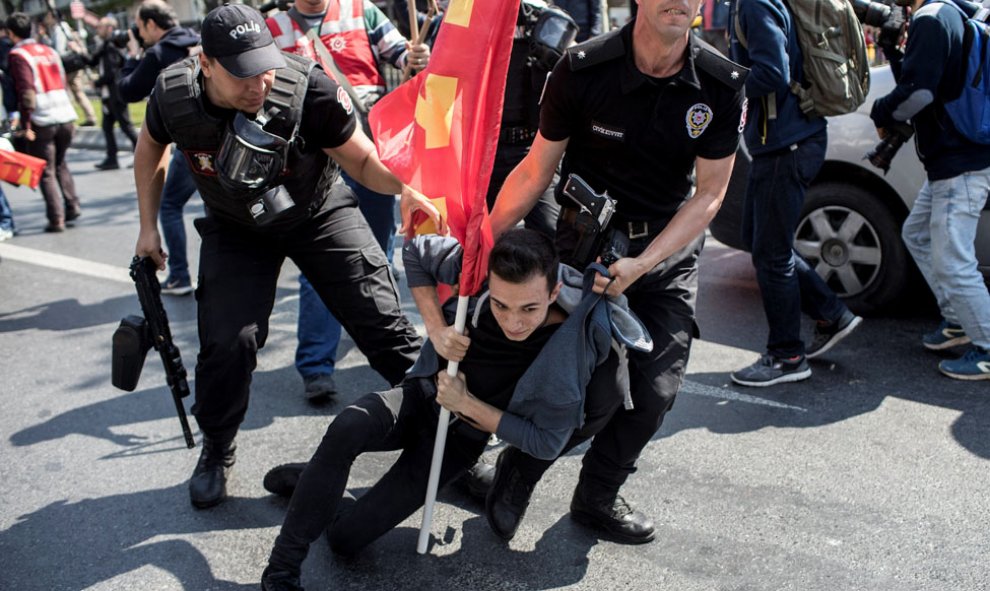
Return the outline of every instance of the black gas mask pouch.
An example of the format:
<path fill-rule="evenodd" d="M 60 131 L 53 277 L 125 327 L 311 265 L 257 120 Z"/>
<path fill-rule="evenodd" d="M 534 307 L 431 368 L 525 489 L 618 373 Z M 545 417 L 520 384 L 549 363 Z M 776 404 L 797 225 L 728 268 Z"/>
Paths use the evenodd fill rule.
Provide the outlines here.
<path fill-rule="evenodd" d="M 295 205 L 291 197 L 278 180 L 285 167 L 291 142 L 265 130 L 264 126 L 278 110 L 274 109 L 268 113 L 253 120 L 238 112 L 228 126 L 216 159 L 216 167 L 219 181 L 224 190 L 239 199 L 243 199 L 250 214 L 258 225 L 265 225 Z"/>

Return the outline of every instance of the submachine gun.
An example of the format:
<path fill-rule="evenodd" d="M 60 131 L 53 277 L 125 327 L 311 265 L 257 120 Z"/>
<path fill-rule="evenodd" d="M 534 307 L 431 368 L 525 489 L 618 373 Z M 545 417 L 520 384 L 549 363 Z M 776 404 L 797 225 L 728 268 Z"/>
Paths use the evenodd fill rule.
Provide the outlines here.
<path fill-rule="evenodd" d="M 172 338 L 166 313 L 161 298 L 161 288 L 156 276 L 156 267 L 152 258 L 135 256 L 130 266 L 130 276 L 134 281 L 144 317 L 131 315 L 122 319 L 112 338 L 112 385 L 130 393 L 137 386 L 147 353 L 152 347 L 158 351 L 164 367 L 167 381 L 176 409 L 187 447 L 192 449 L 195 445 L 182 401 L 190 392 L 179 350 Z"/>

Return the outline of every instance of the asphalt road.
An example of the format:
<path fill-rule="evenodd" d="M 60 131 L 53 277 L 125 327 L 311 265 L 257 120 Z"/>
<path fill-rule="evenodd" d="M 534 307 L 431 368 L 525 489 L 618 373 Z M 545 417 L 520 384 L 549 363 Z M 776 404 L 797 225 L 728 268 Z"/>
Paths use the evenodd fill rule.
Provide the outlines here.
<path fill-rule="evenodd" d="M 683 392 L 624 490 L 625 497 L 657 520 L 658 536 L 652 544 L 631 547 L 600 540 L 568 519 L 567 509 L 582 450 L 559 461 L 540 484 L 517 537 L 507 546 L 491 533 L 477 505 L 459 490 L 441 491 L 429 555 L 415 554 L 419 513 L 350 561 L 331 556 L 324 542 L 315 544 L 303 570 L 306 589 L 457 589 L 518 591 L 542 589 L 703 590 L 980 590 L 989 588 L 990 397 L 986 385 L 961 383 L 941 377 L 934 368 L 938 357 L 921 349 L 919 336 L 937 322 L 919 303 L 917 318 L 873 318 L 822 360 L 813 362 L 814 377 L 804 383 L 754 390 L 731 386 L 728 373 L 756 359 L 767 333 L 748 257 L 711 241 L 704 254 L 699 310 L 702 339 L 695 344 Z M 150 355 L 138 391 L 126 394 L 110 386 L 110 336 L 122 316 L 140 311 L 126 270 L 138 228 L 131 170 L 96 172 L 97 151 L 69 153 L 85 209 L 76 227 L 61 235 L 45 235 L 41 193 L 6 186 L 21 234 L 0 248 L 0 590 L 254 590 L 287 505 L 262 490 L 262 476 L 274 464 L 307 459 L 334 413 L 361 394 L 384 385 L 348 340 L 337 377 L 341 392 L 335 404 L 320 408 L 307 405 L 292 363 L 295 339 L 297 270 L 288 262 L 281 277 L 269 341 L 260 356 L 227 504 L 201 512 L 189 506 L 186 483 L 200 450 L 186 451 L 158 360 Z M 196 351 L 195 299 L 170 297 L 165 303 L 187 367 L 193 368 Z M 394 454 L 372 454 L 356 462 L 349 487 L 359 493 L 384 471 Z M 191 222 L 199 202 L 187 216 L 193 254 L 197 243 Z"/>

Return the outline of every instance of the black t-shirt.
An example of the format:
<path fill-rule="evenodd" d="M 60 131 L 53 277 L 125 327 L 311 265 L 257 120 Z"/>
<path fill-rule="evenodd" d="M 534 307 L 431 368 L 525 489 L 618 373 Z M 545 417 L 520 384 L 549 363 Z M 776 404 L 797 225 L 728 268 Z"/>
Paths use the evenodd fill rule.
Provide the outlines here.
<path fill-rule="evenodd" d="M 478 326 L 470 329 L 471 344 L 458 370 L 465 374 L 468 391 L 476 397 L 501 410 L 506 409 L 519 380 L 558 328 L 560 323 L 544 325 L 536 330 L 524 341 L 512 341 L 505 336 L 492 313 L 488 300 L 479 305 L 485 306 L 479 315 Z M 446 370 L 446 360 L 439 358 L 441 368 Z M 447 319 L 452 323 L 453 317 Z"/>
<path fill-rule="evenodd" d="M 310 73 L 307 94 L 304 100 L 299 133 L 302 137 L 307 150 L 338 147 L 348 141 L 355 130 L 356 122 L 351 102 L 339 85 L 328 77 L 322 69 L 314 68 Z M 161 144 L 168 144 L 173 141 L 163 122 L 163 116 L 154 92 L 147 105 L 145 124 L 153 140 Z M 236 113 L 234 109 L 224 109 L 212 104 L 204 91 L 201 96 L 206 110 L 211 116 L 225 120 L 232 120 Z M 202 88 L 202 77 L 200 83 Z"/>
<path fill-rule="evenodd" d="M 569 140 L 562 168 L 562 179 L 571 173 L 579 174 L 596 192 L 607 191 L 617 202 L 616 220 L 667 222 L 690 193 L 695 158 L 719 159 L 732 155 L 739 145 L 743 102 L 742 92 L 733 88 L 697 65 L 696 55 L 704 50 L 691 36 L 684 68 L 671 78 L 657 79 L 641 73 L 635 65 L 632 47 L 632 27 L 628 24 L 619 34 L 625 46 L 625 55 L 581 68 L 582 46 L 572 48 L 570 57 L 579 68 L 573 71 L 567 57 L 558 62 L 545 89 L 540 118 L 540 133 L 550 141 Z M 568 203 L 559 193 L 565 183 L 559 183 L 557 189 L 560 203 Z"/>

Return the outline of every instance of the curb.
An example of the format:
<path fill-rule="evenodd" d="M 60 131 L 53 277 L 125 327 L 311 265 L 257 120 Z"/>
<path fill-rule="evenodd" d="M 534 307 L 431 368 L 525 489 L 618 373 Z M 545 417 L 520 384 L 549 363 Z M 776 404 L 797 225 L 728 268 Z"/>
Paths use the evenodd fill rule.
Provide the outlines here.
<path fill-rule="evenodd" d="M 76 127 L 71 146 L 71 148 L 84 149 L 106 151 L 106 144 L 102 128 L 98 127 Z M 130 141 L 127 137 L 120 129 L 115 127 L 114 132 L 118 147 L 118 152 L 133 152 L 133 148 Z M 139 127 L 134 129 L 139 132 Z"/>

